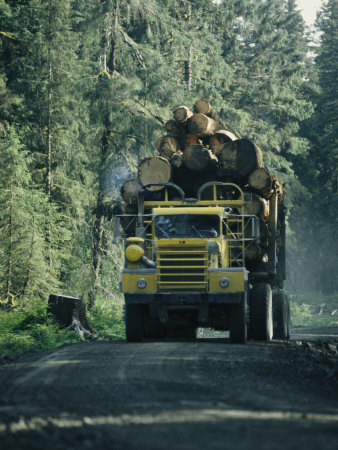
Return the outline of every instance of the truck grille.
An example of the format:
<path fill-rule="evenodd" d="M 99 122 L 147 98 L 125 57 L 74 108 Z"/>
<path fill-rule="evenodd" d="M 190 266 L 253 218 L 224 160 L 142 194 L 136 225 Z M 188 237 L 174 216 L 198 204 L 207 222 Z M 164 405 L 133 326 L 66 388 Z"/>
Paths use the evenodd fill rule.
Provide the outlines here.
<path fill-rule="evenodd" d="M 208 250 L 206 246 L 186 246 L 182 247 L 159 247 L 157 253 L 157 282 L 159 291 L 207 291 Z"/>

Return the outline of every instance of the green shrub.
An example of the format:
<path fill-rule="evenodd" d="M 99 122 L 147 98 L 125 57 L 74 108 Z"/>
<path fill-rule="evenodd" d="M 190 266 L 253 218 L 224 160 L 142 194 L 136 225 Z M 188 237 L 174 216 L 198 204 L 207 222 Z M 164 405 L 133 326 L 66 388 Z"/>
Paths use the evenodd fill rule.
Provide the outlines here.
<path fill-rule="evenodd" d="M 125 339 L 125 327 L 122 308 L 113 303 L 109 305 L 98 304 L 88 313 L 88 317 L 91 324 L 100 334 L 102 338 L 110 340 Z"/>
<path fill-rule="evenodd" d="M 37 308 L 31 307 L 27 310 L 20 310 L 16 309 L 9 311 L 0 311 L 0 357 L 7 356 L 15 356 L 29 350 L 33 350 L 57 347 L 65 343 L 79 342 L 80 338 L 75 332 L 59 328 L 55 322 L 47 316 L 46 310 L 46 306 L 42 307 L 41 302 Z"/>
<path fill-rule="evenodd" d="M 291 318 L 292 326 L 327 326 L 338 325 L 338 316 L 328 316 L 330 315 L 320 316 L 311 314 L 310 309 L 310 305 L 306 304 L 299 304 L 291 301 Z"/>

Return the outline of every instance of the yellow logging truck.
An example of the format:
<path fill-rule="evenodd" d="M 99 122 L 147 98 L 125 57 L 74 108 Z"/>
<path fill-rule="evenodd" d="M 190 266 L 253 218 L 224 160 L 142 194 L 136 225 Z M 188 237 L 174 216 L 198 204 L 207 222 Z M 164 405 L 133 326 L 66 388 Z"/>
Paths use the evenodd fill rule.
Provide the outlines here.
<path fill-rule="evenodd" d="M 199 190 L 196 198 L 187 198 L 180 187 L 171 183 L 164 184 L 164 198 L 159 201 L 147 199 L 149 186 L 139 193 L 137 215 L 124 217 L 125 229 L 125 266 L 121 275 L 121 289 L 125 297 L 126 341 L 140 341 L 144 339 L 160 339 L 168 337 L 194 338 L 198 327 L 208 327 L 218 330 L 230 330 L 230 341 L 237 343 L 245 343 L 248 337 L 269 341 L 274 337 L 285 339 L 289 338 L 289 304 L 283 290 L 285 255 L 285 211 L 279 207 L 277 194 L 270 199 L 270 215 L 269 219 L 270 235 L 266 261 L 255 267 L 247 268 L 245 258 L 246 249 L 259 242 L 259 221 L 257 217 L 243 214 L 244 196 L 242 190 L 233 183 L 211 182 L 203 185 Z"/>

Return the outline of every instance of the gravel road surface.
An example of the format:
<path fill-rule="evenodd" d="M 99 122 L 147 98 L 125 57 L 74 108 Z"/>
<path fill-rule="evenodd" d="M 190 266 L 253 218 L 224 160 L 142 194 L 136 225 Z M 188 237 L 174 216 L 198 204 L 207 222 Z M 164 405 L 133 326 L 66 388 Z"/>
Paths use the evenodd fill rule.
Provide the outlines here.
<path fill-rule="evenodd" d="M 190 449 L 317 450 L 338 450 L 338 369 L 337 362 L 338 326 L 329 329 L 294 329 L 293 342 L 287 344 L 280 341 L 269 343 L 250 342 L 246 345 L 230 344 L 227 339 L 220 338 L 200 339 L 196 341 L 179 341 L 134 343 L 101 341 L 69 345 L 53 350 L 28 353 L 15 360 L 0 364 L 0 449 L 87 449 L 134 450 Z"/>

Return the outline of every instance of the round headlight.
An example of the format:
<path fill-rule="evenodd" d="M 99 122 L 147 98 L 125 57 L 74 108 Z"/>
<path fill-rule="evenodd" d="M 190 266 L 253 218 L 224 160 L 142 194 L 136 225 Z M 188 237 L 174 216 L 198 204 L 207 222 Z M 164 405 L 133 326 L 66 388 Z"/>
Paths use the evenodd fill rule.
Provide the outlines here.
<path fill-rule="evenodd" d="M 145 279 L 143 278 L 141 278 L 137 280 L 137 286 L 139 289 L 143 289 L 145 288 L 147 284 Z"/>
<path fill-rule="evenodd" d="M 132 244 L 128 246 L 125 251 L 125 255 L 128 261 L 132 262 L 136 262 L 138 261 L 143 257 L 144 253 L 144 252 L 143 248 L 138 245 L 134 244 Z"/>
<path fill-rule="evenodd" d="M 227 288 L 229 286 L 230 282 L 228 278 L 224 277 L 222 277 L 219 281 L 220 286 L 223 288 Z"/>

